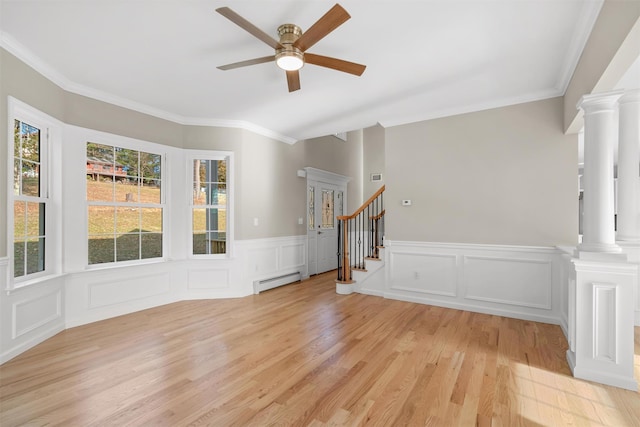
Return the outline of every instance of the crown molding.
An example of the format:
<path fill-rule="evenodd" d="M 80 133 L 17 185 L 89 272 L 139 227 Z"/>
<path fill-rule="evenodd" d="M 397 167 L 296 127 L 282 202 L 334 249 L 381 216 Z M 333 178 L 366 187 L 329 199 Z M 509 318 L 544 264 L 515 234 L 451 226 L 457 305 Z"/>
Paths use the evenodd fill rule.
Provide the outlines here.
<path fill-rule="evenodd" d="M 588 40 L 604 2 L 604 0 L 593 0 L 595 1 L 585 2 L 580 15 L 578 18 L 575 30 L 572 36 L 559 79 L 555 87 L 564 95 L 578 64 L 579 60 Z"/>
<path fill-rule="evenodd" d="M 86 97 L 168 121 L 187 126 L 205 126 L 239 128 L 291 145 L 296 143 L 297 139 L 246 121 L 236 120 L 198 118 L 181 116 L 141 103 L 76 83 L 72 81 L 35 55 L 14 38 L 4 32 L 0 32 L 0 46 L 56 85 L 67 92 Z"/>

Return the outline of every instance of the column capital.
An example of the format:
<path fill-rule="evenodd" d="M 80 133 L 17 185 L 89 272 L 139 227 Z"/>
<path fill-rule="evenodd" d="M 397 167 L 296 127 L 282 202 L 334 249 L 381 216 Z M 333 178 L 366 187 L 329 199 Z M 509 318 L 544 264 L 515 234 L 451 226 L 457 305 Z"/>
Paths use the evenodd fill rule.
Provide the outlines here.
<path fill-rule="evenodd" d="M 640 102 L 640 89 L 634 89 L 632 90 L 625 90 L 623 94 L 620 98 L 618 102 L 620 104 L 633 103 Z"/>
<path fill-rule="evenodd" d="M 592 94 L 583 95 L 578 102 L 576 106 L 577 109 L 581 109 L 586 113 L 590 113 L 614 109 L 619 98 L 625 94 L 625 90 L 616 90 L 612 91 Z"/>

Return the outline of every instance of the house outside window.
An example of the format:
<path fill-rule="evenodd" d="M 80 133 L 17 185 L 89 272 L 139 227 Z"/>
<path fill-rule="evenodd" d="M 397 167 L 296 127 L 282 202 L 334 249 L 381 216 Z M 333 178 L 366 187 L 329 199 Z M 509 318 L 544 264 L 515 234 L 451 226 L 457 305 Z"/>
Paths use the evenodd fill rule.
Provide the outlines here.
<path fill-rule="evenodd" d="M 162 155 L 118 146 L 87 142 L 86 147 L 86 162 L 88 230 L 88 265 L 139 261 L 163 257 L 163 217 L 164 205 L 162 173 L 163 169 Z"/>
<path fill-rule="evenodd" d="M 230 182 L 231 156 L 227 153 L 204 153 L 200 156 L 190 157 L 188 167 L 191 172 L 191 241 L 192 255 L 197 256 L 207 255 L 218 256 L 227 256 L 230 251 L 231 209 L 231 189 Z"/>
<path fill-rule="evenodd" d="M 47 129 L 30 122 L 14 119 L 13 159 L 13 278 L 20 278 L 44 272 L 47 264 L 46 248 L 47 242 L 47 215 L 49 200 L 49 190 L 47 178 L 47 161 L 48 133 Z"/>

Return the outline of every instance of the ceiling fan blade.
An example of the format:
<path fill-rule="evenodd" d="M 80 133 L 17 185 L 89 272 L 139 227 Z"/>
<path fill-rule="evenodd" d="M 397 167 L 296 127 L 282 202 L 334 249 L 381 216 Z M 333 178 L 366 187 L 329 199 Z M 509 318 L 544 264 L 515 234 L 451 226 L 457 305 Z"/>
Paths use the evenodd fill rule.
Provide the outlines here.
<path fill-rule="evenodd" d="M 290 92 L 292 92 L 300 89 L 300 82 L 299 73 L 298 69 L 293 71 L 286 71 L 287 80 L 289 91 Z"/>
<path fill-rule="evenodd" d="M 335 58 L 319 55 L 309 53 L 305 53 L 304 56 L 305 62 L 311 64 L 320 66 L 360 76 L 365 70 L 367 66 L 359 64 Z"/>
<path fill-rule="evenodd" d="M 235 12 L 227 7 L 222 7 L 215 10 L 216 11 L 248 32 L 257 38 L 261 40 L 270 46 L 275 49 L 284 48 L 279 42 Z"/>
<path fill-rule="evenodd" d="M 258 64 L 275 61 L 275 55 L 265 56 L 266 57 L 256 58 L 220 66 L 216 67 L 221 70 L 228 70 Z"/>
<path fill-rule="evenodd" d="M 350 18 L 350 15 L 338 4 L 336 4 L 324 15 L 316 22 L 294 42 L 293 46 L 304 52 L 339 26 Z"/>

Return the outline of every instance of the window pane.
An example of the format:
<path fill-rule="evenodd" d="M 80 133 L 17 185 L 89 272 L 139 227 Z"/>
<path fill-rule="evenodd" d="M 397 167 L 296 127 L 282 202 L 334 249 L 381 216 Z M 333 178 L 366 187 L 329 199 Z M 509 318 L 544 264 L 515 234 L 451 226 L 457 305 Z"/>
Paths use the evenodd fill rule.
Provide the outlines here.
<path fill-rule="evenodd" d="M 157 179 L 160 178 L 161 170 L 161 157 L 160 155 L 143 152 L 140 152 L 140 162 L 141 176 L 148 178 L 153 178 Z"/>
<path fill-rule="evenodd" d="M 206 233 L 203 231 L 199 232 L 193 232 L 193 246 L 192 250 L 194 255 L 208 254 L 207 253 Z"/>
<path fill-rule="evenodd" d="M 88 206 L 88 231 L 90 235 L 99 234 L 108 234 L 113 235 L 115 224 L 115 207 L 109 206 Z"/>
<path fill-rule="evenodd" d="M 35 162 L 40 162 L 40 129 L 23 122 L 21 124 L 21 138 L 22 142 L 21 151 L 21 158 Z"/>
<path fill-rule="evenodd" d="M 104 177 L 101 175 L 95 179 L 89 175 L 89 171 L 87 171 L 88 178 L 86 182 L 87 186 L 87 201 L 93 201 L 112 202 L 114 199 L 114 183 L 109 180 L 103 181 Z"/>
<path fill-rule="evenodd" d="M 144 259 L 162 257 L 162 233 L 141 233 L 141 258 Z"/>
<path fill-rule="evenodd" d="M 15 159 L 14 162 L 14 174 L 13 189 L 14 195 L 20 195 L 20 189 L 22 186 L 20 178 L 21 178 L 21 165 L 20 167 L 21 162 L 19 159 Z"/>
<path fill-rule="evenodd" d="M 142 226 L 142 232 L 162 232 L 162 208 L 141 208 Z"/>
<path fill-rule="evenodd" d="M 209 232 L 207 238 L 208 236 L 208 243 L 210 250 L 210 254 L 222 254 L 226 253 L 226 233 L 222 232 Z"/>
<path fill-rule="evenodd" d="M 139 166 L 139 153 L 135 150 L 120 148 L 116 148 L 115 151 L 116 155 L 115 164 L 115 169 L 114 174 L 118 177 L 122 177 L 126 176 L 133 177 L 140 177 Z"/>
<path fill-rule="evenodd" d="M 41 237 L 42 238 L 32 238 L 26 241 L 27 255 L 27 274 L 30 274 L 42 271 L 44 270 L 45 252 L 44 250 L 45 246 L 45 238 Z"/>
<path fill-rule="evenodd" d="M 23 240 L 26 233 L 26 214 L 27 216 L 26 202 L 18 201 L 14 201 L 14 241 Z"/>
<path fill-rule="evenodd" d="M 140 189 L 139 184 L 140 182 L 138 178 L 131 178 L 131 177 L 126 180 L 121 180 L 117 181 L 114 187 L 115 189 L 115 201 L 120 202 L 129 202 L 134 203 L 139 202 L 139 193 Z"/>
<path fill-rule="evenodd" d="M 140 234 L 137 233 L 133 234 L 121 234 L 116 237 L 116 261 L 124 261 L 135 260 L 140 259 Z"/>
<path fill-rule="evenodd" d="M 156 179 L 143 179 L 142 183 L 141 192 L 141 203 L 148 203 L 161 204 L 161 181 Z"/>
<path fill-rule="evenodd" d="M 226 209 L 208 208 L 206 211 L 206 231 L 226 231 Z"/>
<path fill-rule="evenodd" d="M 27 203 L 27 210 L 26 227 L 27 225 L 26 235 L 32 237 L 41 236 L 45 236 L 45 231 L 44 227 L 45 223 L 44 216 L 45 211 L 45 207 L 44 203 Z"/>
<path fill-rule="evenodd" d="M 26 243 L 23 241 L 14 241 L 14 277 L 20 277 L 25 275 L 25 247 Z"/>
<path fill-rule="evenodd" d="M 334 201 L 333 197 L 334 193 L 333 190 L 322 190 L 322 221 L 321 228 L 334 228 Z"/>
<path fill-rule="evenodd" d="M 18 120 L 14 120 L 14 158 L 19 158 L 22 156 L 20 155 L 21 149 L 21 142 L 20 121 Z"/>
<path fill-rule="evenodd" d="M 193 232 L 200 231 L 206 231 L 206 226 L 207 222 L 206 215 L 206 209 L 202 208 L 193 209 L 193 221 L 192 219 L 193 227 Z"/>
<path fill-rule="evenodd" d="M 115 248 L 113 236 L 100 236 L 90 235 L 88 243 L 89 260 L 89 264 L 97 264 L 114 262 L 115 256 L 114 248 Z"/>
<path fill-rule="evenodd" d="M 119 234 L 125 233 L 136 232 L 140 231 L 140 214 L 139 209 L 136 208 L 118 207 L 116 213 L 116 233 Z"/>
<path fill-rule="evenodd" d="M 206 186 L 206 196 L 205 203 L 209 205 L 226 205 L 226 184 L 222 183 L 207 183 Z"/>
<path fill-rule="evenodd" d="M 40 183 L 39 164 L 30 161 L 22 160 L 21 176 L 22 180 L 21 190 L 21 194 L 26 195 L 37 197 L 40 196 Z"/>
<path fill-rule="evenodd" d="M 90 143 L 87 143 L 86 156 L 87 154 L 87 176 L 96 182 L 109 183 L 114 182 L 114 147 L 100 144 Z M 96 200 L 109 201 L 113 200 L 113 188 L 110 188 L 111 192 L 110 194 L 101 194 L 99 198 L 89 194 L 89 186 L 88 189 L 87 200 Z"/>

